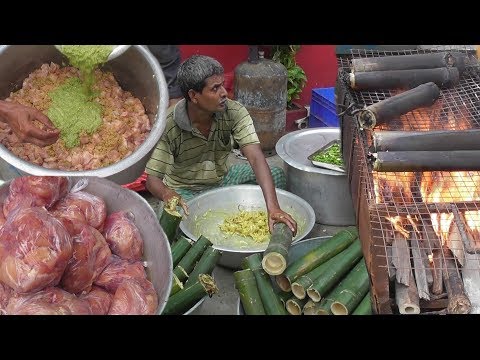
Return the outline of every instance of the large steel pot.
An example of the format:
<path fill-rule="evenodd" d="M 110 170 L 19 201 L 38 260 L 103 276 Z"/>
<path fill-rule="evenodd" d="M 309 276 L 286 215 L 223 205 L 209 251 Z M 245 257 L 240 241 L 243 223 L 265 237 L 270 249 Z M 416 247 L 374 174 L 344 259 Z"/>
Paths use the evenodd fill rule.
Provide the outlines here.
<path fill-rule="evenodd" d="M 0 157 L 12 166 L 7 169 L 10 178 L 27 174 L 42 176 L 95 176 L 107 178 L 119 184 L 124 184 L 132 182 L 142 174 L 149 157 L 165 128 L 166 122 L 166 112 L 168 104 L 168 90 L 164 76 L 160 66 L 155 58 L 146 47 L 139 45 L 133 45 L 127 51 L 117 58 L 105 64 L 104 69 L 112 72 L 122 88 L 129 91 L 136 97 L 141 100 L 153 125 L 149 135 L 141 146 L 129 156 L 110 166 L 94 170 L 82 171 L 65 171 L 49 169 L 30 163 L 16 156 L 0 144 Z M 46 62 L 54 62 L 60 64 L 66 61 L 62 54 L 52 45 L 1 45 L 0 50 L 0 100 L 8 97 L 11 91 L 15 91 L 21 88 L 23 80 L 33 71 Z"/>
<path fill-rule="evenodd" d="M 158 295 L 159 303 L 157 314 L 161 314 L 168 300 L 170 293 L 173 274 L 172 267 L 172 262 L 171 249 L 167 238 L 159 223 L 155 213 L 147 201 L 135 192 L 125 189 L 111 181 L 101 178 L 90 177 L 88 180 L 88 186 L 83 190 L 100 197 L 105 201 L 108 213 L 124 210 L 132 212 L 135 217 L 135 222 L 141 234 L 144 244 L 144 255 L 143 259 L 146 266 L 146 271 L 149 279 L 152 283 Z M 10 181 L 9 181 L 0 186 L 0 203 L 2 205 L 8 193 Z M 79 178 L 72 178 L 72 185 L 81 179 Z"/>
<path fill-rule="evenodd" d="M 190 238 L 196 241 L 201 234 L 215 242 L 215 234 L 220 234 L 218 226 L 228 214 L 238 213 L 239 209 L 252 210 L 267 210 L 260 185 L 235 185 L 235 186 L 221 187 L 203 193 L 187 202 L 189 209 L 189 216 L 180 222 L 180 229 Z M 298 227 L 297 234 L 293 242 L 300 240 L 307 236 L 313 228 L 315 221 L 315 215 L 313 209 L 306 201 L 291 193 L 280 189 L 276 189 L 277 197 L 281 208 L 292 215 L 296 219 Z M 240 249 L 227 243 L 213 246 L 223 252 L 218 264 L 231 269 L 240 269 L 243 258 L 251 254 L 264 251 L 268 244 L 263 243 L 258 246 Z M 222 216 L 208 218 L 208 223 L 203 223 L 204 234 L 197 226 L 198 219 L 209 211 L 225 214 Z"/>
<path fill-rule="evenodd" d="M 329 170 L 314 166 L 307 157 L 329 142 L 340 138 L 340 130 L 336 128 L 312 128 L 292 132 L 285 135 L 277 142 L 276 148 L 277 154 L 286 162 L 287 190 L 308 201 L 315 211 L 316 222 L 327 225 L 343 226 L 356 224 L 355 216 L 347 177 L 345 173 Z"/>

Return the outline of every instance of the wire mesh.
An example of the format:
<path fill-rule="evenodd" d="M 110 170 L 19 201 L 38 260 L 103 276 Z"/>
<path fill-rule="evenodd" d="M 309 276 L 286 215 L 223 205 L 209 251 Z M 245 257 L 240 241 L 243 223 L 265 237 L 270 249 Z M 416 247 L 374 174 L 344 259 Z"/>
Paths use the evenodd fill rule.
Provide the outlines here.
<path fill-rule="evenodd" d="M 417 131 L 450 130 L 464 130 L 480 128 L 480 68 L 473 46 L 453 46 L 421 47 L 415 50 L 387 51 L 352 49 L 351 55 L 337 58 L 340 78 L 347 91 L 347 99 L 359 107 L 367 106 L 395 95 L 399 91 L 355 91 L 350 88 L 347 81 L 352 59 L 366 57 L 404 55 L 450 50 L 459 51 L 466 54 L 466 68 L 461 77 L 458 85 L 450 89 L 442 89 L 440 97 L 433 106 L 412 111 L 371 131 L 360 128 L 357 123 L 352 127 L 354 146 L 358 148 L 353 162 L 359 163 L 360 175 L 360 186 L 364 188 L 367 200 L 372 231 L 372 242 L 383 249 L 378 256 L 386 257 L 389 276 L 396 263 L 397 272 L 403 264 L 415 273 L 422 267 L 433 274 L 436 270 L 462 272 L 472 270 L 480 276 L 480 256 L 477 252 L 480 247 L 480 171 L 462 171 L 450 172 L 444 171 L 422 172 L 377 172 L 372 170 L 371 161 L 372 132 L 386 130 Z M 403 241 L 401 251 L 396 247 Z"/>

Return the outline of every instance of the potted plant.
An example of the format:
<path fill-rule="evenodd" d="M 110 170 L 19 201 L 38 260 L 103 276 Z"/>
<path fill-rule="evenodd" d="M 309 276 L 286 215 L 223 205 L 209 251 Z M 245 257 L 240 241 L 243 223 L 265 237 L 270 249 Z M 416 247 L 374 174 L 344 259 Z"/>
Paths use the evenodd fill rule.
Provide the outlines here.
<path fill-rule="evenodd" d="M 298 99 L 306 84 L 307 78 L 303 68 L 296 63 L 296 55 L 300 49 L 300 45 L 273 45 L 271 51 L 271 59 L 280 63 L 286 67 L 288 73 L 287 92 L 287 109 L 286 130 L 289 131 L 297 130 L 298 127 L 295 121 L 300 120 L 307 117 L 308 113 L 305 107 L 295 102 L 294 100 Z"/>

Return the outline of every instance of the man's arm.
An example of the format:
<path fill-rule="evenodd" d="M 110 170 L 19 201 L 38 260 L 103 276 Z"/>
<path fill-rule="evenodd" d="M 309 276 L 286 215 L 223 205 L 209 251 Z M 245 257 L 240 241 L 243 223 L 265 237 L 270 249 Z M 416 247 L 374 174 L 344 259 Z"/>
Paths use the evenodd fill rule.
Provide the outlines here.
<path fill-rule="evenodd" d="M 255 174 L 257 181 L 261 188 L 264 196 L 269 216 L 269 228 L 271 233 L 273 230 L 273 225 L 278 222 L 284 222 L 291 230 L 295 236 L 297 229 L 297 225 L 294 219 L 287 213 L 282 210 L 279 205 L 270 169 L 267 163 L 259 144 L 249 144 L 242 147 L 242 152 L 247 158 Z"/>
<path fill-rule="evenodd" d="M 7 123 L 21 142 L 28 142 L 42 147 L 53 144 L 58 140 L 59 132 L 53 125 L 48 117 L 38 110 L 32 107 L 28 107 L 17 103 L 9 102 L 0 100 L 0 121 Z M 44 125 L 44 130 L 34 125 L 34 121 L 38 121 Z"/>
<path fill-rule="evenodd" d="M 178 193 L 168 187 L 163 183 L 163 179 L 152 175 L 147 175 L 146 186 L 147 190 L 153 195 L 157 198 L 161 200 L 165 203 L 169 202 L 172 198 L 177 197 L 179 200 L 179 205 L 181 205 L 186 215 L 190 214 L 188 213 L 188 207 L 184 201 Z"/>

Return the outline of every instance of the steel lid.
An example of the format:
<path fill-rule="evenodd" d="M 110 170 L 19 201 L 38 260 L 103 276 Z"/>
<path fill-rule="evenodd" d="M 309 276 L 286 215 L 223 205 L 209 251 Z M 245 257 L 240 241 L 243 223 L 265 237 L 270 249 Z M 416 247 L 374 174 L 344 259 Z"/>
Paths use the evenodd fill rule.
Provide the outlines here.
<path fill-rule="evenodd" d="M 278 140 L 276 147 L 277 154 L 288 164 L 293 167 L 307 172 L 338 176 L 345 176 L 345 174 L 340 172 L 330 170 L 314 166 L 307 157 L 328 143 L 333 140 L 340 139 L 340 129 L 328 127 L 329 128 L 309 128 L 288 133 Z"/>

